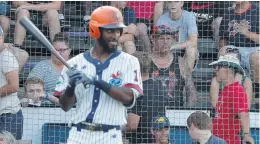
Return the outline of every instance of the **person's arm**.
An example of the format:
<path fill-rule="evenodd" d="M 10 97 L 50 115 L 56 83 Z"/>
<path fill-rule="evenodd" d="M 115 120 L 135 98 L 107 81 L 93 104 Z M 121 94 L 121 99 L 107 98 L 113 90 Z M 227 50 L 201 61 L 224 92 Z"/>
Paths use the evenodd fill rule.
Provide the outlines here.
<path fill-rule="evenodd" d="M 46 11 L 50 9 L 59 10 L 60 8 L 61 2 L 59 1 L 54 1 L 49 3 L 35 4 L 37 5 L 33 4 L 30 4 L 26 2 L 24 2 L 16 4 L 15 5 L 19 6 L 23 6 L 23 8 L 30 10 L 40 11 L 44 12 L 42 11 Z"/>
<path fill-rule="evenodd" d="M 238 114 L 240 122 L 241 123 L 241 127 L 243 131 L 243 133 L 250 133 L 250 124 L 249 113 L 247 112 L 242 112 Z"/>
<path fill-rule="evenodd" d="M 127 121 L 126 130 L 124 131 L 128 132 L 137 130 L 140 120 L 140 116 L 136 114 L 132 113 L 128 113 L 128 117 Z"/>
<path fill-rule="evenodd" d="M 198 31 L 196 22 L 196 18 L 194 14 L 190 14 L 184 19 L 186 19 L 185 24 L 186 26 L 187 24 L 187 29 L 188 39 L 183 42 L 182 42 L 172 45 L 171 50 L 177 49 L 175 50 L 181 49 L 185 49 L 187 47 L 191 47 L 197 49 L 197 43 Z"/>
<path fill-rule="evenodd" d="M 163 14 L 163 8 L 164 2 L 162 1 L 157 1 L 155 5 L 153 16 L 153 24 L 156 25 L 157 21 L 162 14 Z"/>
<path fill-rule="evenodd" d="M 185 49 L 185 48 L 190 46 L 194 48 L 197 48 L 197 36 L 199 35 L 195 34 L 190 35 L 188 38 L 189 39 L 184 42 L 181 42 L 173 45 L 171 46 L 171 50 L 180 50 Z"/>
<path fill-rule="evenodd" d="M 228 38 L 229 32 L 227 32 L 228 27 L 227 20 L 225 17 L 223 17 L 219 27 L 219 39 L 218 48 L 219 50 L 223 47 L 228 45 Z"/>
<path fill-rule="evenodd" d="M 48 100 L 53 103 L 56 104 L 61 104 L 59 102 L 59 98 L 56 97 L 50 94 L 46 95 Z"/>
<path fill-rule="evenodd" d="M 3 54 L 1 58 L 2 59 L 1 62 L 2 64 L 1 71 L 3 71 L 5 75 L 7 82 L 7 84 L 1 87 L 0 88 L 0 97 L 4 97 L 9 95 L 18 91 L 19 87 L 19 66 L 17 60 L 13 54 L 11 52 L 7 51 L 2 51 Z M 0 76 L 3 77 L 5 76 Z"/>
<path fill-rule="evenodd" d="M 239 32 L 247 38 L 253 41 L 258 44 L 260 43 L 260 35 L 254 32 L 251 32 L 247 30 L 242 31 L 244 30 L 241 31 L 243 32 Z"/>
<path fill-rule="evenodd" d="M 18 91 L 19 87 L 19 76 L 18 71 L 19 71 L 18 69 L 7 73 L 6 74 L 7 84 L 1 87 L 0 90 L 0 97 L 4 97 L 9 95 Z"/>
<path fill-rule="evenodd" d="M 253 90 L 252 86 L 252 82 L 249 77 L 246 77 L 244 84 L 245 91 L 247 96 L 248 105 L 248 109 L 252 108 L 251 107 L 252 101 Z"/>
<path fill-rule="evenodd" d="M 74 93 L 75 89 L 75 87 L 70 87 L 68 86 L 65 91 L 62 92 L 60 96 L 59 101 L 60 104 L 62 109 L 66 112 L 70 110 L 76 102 L 76 97 Z"/>
<path fill-rule="evenodd" d="M 142 81 L 140 71 L 140 65 L 138 60 L 134 57 L 131 58 L 133 59 L 129 59 L 129 64 L 128 62 L 127 70 L 123 75 L 123 81 L 125 82 L 122 87 L 113 86 L 110 84 L 102 80 L 96 79 L 93 84 L 100 88 L 102 90 L 107 94 L 113 98 L 121 102 L 126 106 L 129 108 L 130 108 L 134 105 L 135 101 L 135 100 L 138 96 L 143 94 L 142 87 Z"/>
<path fill-rule="evenodd" d="M 35 4 L 31 4 L 25 1 L 14 1 L 12 2 L 13 6 L 18 7 L 23 5 L 24 6 L 32 6 Z"/>
<path fill-rule="evenodd" d="M 217 103 L 219 91 L 219 84 L 216 80 L 216 76 L 215 78 L 214 76 L 211 82 L 210 90 L 211 102 L 212 107 L 214 107 L 215 108 Z"/>

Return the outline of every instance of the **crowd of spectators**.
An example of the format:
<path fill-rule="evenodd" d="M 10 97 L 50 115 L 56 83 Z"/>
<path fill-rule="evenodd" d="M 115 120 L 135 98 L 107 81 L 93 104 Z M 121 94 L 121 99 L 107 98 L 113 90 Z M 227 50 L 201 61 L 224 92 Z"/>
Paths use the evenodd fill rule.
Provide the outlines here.
<path fill-rule="evenodd" d="M 156 140 L 160 143 L 167 143 L 164 137 L 169 137 L 168 118 L 164 116 L 166 106 L 177 108 L 183 107 L 188 109 L 196 106 L 197 98 L 197 91 L 192 74 L 199 59 L 198 38 L 208 37 L 214 40 L 219 58 L 213 65 L 216 69 L 216 74 L 211 80 L 210 95 L 211 104 L 214 114 L 212 131 L 215 136 L 211 135 L 210 121 L 206 114 L 198 112 L 191 115 L 187 121 L 188 129 L 191 137 L 199 142 L 203 141 L 219 141 L 223 143 L 235 143 L 237 136 L 233 134 L 242 130 L 244 140 L 254 143 L 249 134 L 249 121 L 248 112 L 254 103 L 259 110 L 259 85 L 260 81 L 259 70 L 259 8 L 250 2 L 245 1 L 235 2 L 193 2 L 173 1 L 169 2 L 131 1 L 112 1 L 105 4 L 118 8 L 122 12 L 126 26 L 123 30 L 119 39 L 118 49 L 137 57 L 140 63 L 143 83 L 144 96 L 138 99 L 135 106 L 128 111 L 126 131 L 125 137 L 132 143 L 151 143 Z M 59 15 L 62 11 L 64 2 L 58 1 L 44 1 L 26 2 L 18 1 L 12 2 L 0 1 L 0 8 L 0 130 L 5 130 L 11 132 L 17 140 L 22 139 L 23 119 L 20 102 L 24 107 L 31 106 L 40 106 L 44 103 L 51 103 L 59 105 L 59 99 L 53 91 L 64 66 L 53 54 L 49 59 L 38 62 L 31 71 L 24 85 L 24 98 L 19 100 L 17 94 L 19 87 L 19 73 L 29 58 L 29 51 L 25 51 L 24 41 L 26 37 L 26 29 L 18 22 L 23 16 L 29 17 L 34 23 L 41 24 L 49 30 L 49 39 L 53 46 L 66 61 L 70 59 L 72 50 L 69 44 L 69 35 L 65 32 L 61 32 L 61 26 Z M 5 44 L 4 41 L 8 34 L 10 28 L 11 18 L 7 16 L 11 8 L 16 8 L 13 44 Z M 83 20 L 87 23 L 91 13 L 91 2 L 82 2 L 84 16 Z M 225 127 L 218 124 L 223 122 L 223 117 L 227 118 L 231 124 Z M 234 129 L 228 131 L 231 136 L 220 134 L 231 125 Z M 161 118 L 166 125 L 160 126 L 155 123 Z M 224 110 L 229 116 L 221 115 Z M 232 90 L 240 91 L 240 93 L 229 92 Z M 207 134 L 206 137 L 198 137 L 202 134 Z M 227 63 L 219 65 L 221 60 Z M 227 99 L 223 102 L 224 95 Z M 6 120 L 12 117 L 12 121 Z M 224 103 L 230 101 L 234 103 Z M 225 107 L 230 109 L 225 111 Z M 235 62 L 236 66 L 232 66 Z"/>

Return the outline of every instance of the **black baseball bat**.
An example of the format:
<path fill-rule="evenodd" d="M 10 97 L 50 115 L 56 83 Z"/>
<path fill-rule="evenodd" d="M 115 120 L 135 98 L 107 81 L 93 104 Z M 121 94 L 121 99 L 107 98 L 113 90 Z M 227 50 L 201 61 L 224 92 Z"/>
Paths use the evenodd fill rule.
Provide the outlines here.
<path fill-rule="evenodd" d="M 55 49 L 49 41 L 37 27 L 32 23 L 28 17 L 24 17 L 20 20 L 20 24 L 27 30 L 42 44 L 53 54 L 69 69 L 71 69 L 71 67 L 66 61 Z"/>

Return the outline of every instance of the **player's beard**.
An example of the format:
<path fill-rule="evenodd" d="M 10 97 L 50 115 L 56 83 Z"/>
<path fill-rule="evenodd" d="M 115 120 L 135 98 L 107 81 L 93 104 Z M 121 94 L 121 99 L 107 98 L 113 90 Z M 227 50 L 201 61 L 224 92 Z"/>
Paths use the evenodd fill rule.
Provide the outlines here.
<path fill-rule="evenodd" d="M 113 48 L 109 47 L 108 41 L 106 41 L 103 37 L 102 35 L 98 40 L 99 43 L 102 47 L 104 52 L 111 53 L 115 52 L 117 50 L 117 46 L 116 44 Z M 115 42 L 118 43 L 118 41 Z"/>

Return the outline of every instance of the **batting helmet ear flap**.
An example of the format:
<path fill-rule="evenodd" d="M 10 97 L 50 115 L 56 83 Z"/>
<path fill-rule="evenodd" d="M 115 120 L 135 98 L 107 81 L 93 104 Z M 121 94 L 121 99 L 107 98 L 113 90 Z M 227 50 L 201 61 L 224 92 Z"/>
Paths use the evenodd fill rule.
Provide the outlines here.
<path fill-rule="evenodd" d="M 97 39 L 101 36 L 100 35 L 99 24 L 95 21 L 90 21 L 89 26 L 89 33 L 92 38 Z"/>

